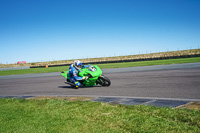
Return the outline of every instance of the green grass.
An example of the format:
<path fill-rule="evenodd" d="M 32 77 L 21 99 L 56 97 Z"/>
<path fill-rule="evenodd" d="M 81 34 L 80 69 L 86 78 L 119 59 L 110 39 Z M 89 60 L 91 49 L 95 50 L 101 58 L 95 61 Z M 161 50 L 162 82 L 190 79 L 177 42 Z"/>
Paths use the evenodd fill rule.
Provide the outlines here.
<path fill-rule="evenodd" d="M 101 68 L 114 68 L 129 67 L 147 66 L 158 65 L 176 64 L 187 63 L 189 63 L 200 62 L 200 57 L 196 57 L 192 58 L 188 58 L 174 59 L 161 60 L 147 61 L 145 61 L 132 62 L 120 63 L 115 63 L 101 64 L 97 65 Z"/>
<path fill-rule="evenodd" d="M 112 105 L 105 103 L 91 102 L 89 101 L 85 102 L 77 101 L 73 102 L 64 100 L 36 100 L 14 99 L 0 99 L 0 133 L 9 132 L 21 133 L 52 132 L 59 132 L 82 133 L 91 133 L 106 132 L 110 133 L 133 132 L 167 132 L 200 132 L 200 111 L 191 110 L 183 109 L 161 108 L 150 106 L 139 105 L 135 106 L 117 105 Z"/>
<path fill-rule="evenodd" d="M 62 66 L 60 67 L 56 67 L 42 68 L 33 68 L 29 69 L 17 70 L 0 71 L 0 76 L 9 75 L 13 75 L 24 74 L 28 74 L 43 73 L 58 72 L 65 71 L 69 69 L 69 66 Z"/>
<path fill-rule="evenodd" d="M 98 65 L 101 69 L 108 68 L 112 68 L 129 67 L 145 66 L 158 65 L 174 64 L 187 63 L 200 62 L 200 57 L 195 57 L 193 58 L 189 58 L 173 59 L 163 60 L 145 61 L 132 62 L 120 63 L 114 63 L 102 64 L 98 64 Z M 34 68 L 22 70 L 14 70 L 4 71 L 0 71 L 0 76 L 9 75 L 26 74 L 41 73 L 58 72 L 64 71 L 68 70 L 69 66 L 62 66 L 60 67 L 39 68 Z"/>

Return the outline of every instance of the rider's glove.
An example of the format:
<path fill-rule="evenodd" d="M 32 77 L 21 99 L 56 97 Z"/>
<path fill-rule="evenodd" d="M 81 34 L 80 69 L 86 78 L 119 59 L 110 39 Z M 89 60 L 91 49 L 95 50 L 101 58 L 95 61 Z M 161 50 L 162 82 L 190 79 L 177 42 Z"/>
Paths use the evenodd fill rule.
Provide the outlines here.
<path fill-rule="evenodd" d="M 88 78 L 88 76 L 83 77 L 83 80 L 87 80 Z"/>

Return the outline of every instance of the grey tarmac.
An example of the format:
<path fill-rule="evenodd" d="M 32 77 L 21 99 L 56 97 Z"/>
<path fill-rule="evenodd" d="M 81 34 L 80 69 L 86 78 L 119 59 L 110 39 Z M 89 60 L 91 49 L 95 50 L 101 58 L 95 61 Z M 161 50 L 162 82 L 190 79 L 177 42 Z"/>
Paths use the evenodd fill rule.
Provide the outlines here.
<path fill-rule="evenodd" d="M 113 103 L 132 105 L 142 104 L 147 105 L 152 105 L 164 107 L 166 106 L 175 107 L 193 101 L 200 101 L 200 63 L 188 63 L 186 64 L 162 65 L 156 66 L 136 67 L 126 68 L 104 69 L 103 71 L 104 75 L 108 77 L 112 82 L 110 87 L 103 87 L 99 86 L 89 87 L 84 87 L 77 89 L 75 89 L 68 85 L 64 84 L 64 79 L 59 73 L 37 74 L 16 75 L 12 76 L 0 76 L 0 97 L 4 98 L 7 97 L 14 97 L 49 96 L 88 96 L 95 97 L 95 101 L 99 101 Z"/>

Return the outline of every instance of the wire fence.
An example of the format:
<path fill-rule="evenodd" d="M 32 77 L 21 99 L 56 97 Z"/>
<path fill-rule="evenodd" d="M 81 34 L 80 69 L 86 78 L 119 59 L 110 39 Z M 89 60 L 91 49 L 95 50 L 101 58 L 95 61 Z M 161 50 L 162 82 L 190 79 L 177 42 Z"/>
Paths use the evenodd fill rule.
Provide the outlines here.
<path fill-rule="evenodd" d="M 109 56 L 110 57 L 95 57 L 95 59 L 93 55 L 93 57 L 82 58 L 84 57 L 78 59 L 81 60 L 83 64 L 89 64 L 87 63 L 96 64 L 110 63 L 127 62 L 142 61 L 153 60 L 168 59 L 183 58 L 196 57 L 200 57 L 200 49 L 188 49 L 190 50 L 171 51 L 168 50 L 164 52 L 160 51 L 153 52 L 151 51 L 141 52 L 125 54 L 122 53 L 121 55 L 114 54 Z M 18 64 L 12 64 L 8 66 L 7 64 L 0 64 L 0 68 L 7 67 L 13 67 L 15 70 L 15 67 L 21 67 L 30 66 L 31 68 L 42 67 L 46 67 L 48 64 L 48 67 L 60 66 L 64 66 L 72 64 L 76 59 L 74 58 L 75 59 L 61 60 L 55 61 L 57 60 L 51 61 L 46 61 L 34 63 Z"/>
<path fill-rule="evenodd" d="M 200 49 L 195 49 L 193 50 L 174 51 L 168 52 L 154 53 L 144 54 L 136 55 L 132 55 L 109 57 L 96 58 L 92 58 L 80 59 L 81 60 L 83 64 L 96 64 L 113 63 L 129 62 L 142 61 L 158 60 L 169 59 L 185 58 L 196 57 L 200 57 Z M 62 66 L 64 66 L 72 64 L 74 60 L 65 60 L 67 61 L 63 61 L 51 62 L 52 64 L 49 63 L 49 67 Z M 45 67 L 45 66 L 41 64 L 38 66 L 31 66 L 31 68 L 40 67 Z M 47 63 L 49 62 L 45 62 Z"/>

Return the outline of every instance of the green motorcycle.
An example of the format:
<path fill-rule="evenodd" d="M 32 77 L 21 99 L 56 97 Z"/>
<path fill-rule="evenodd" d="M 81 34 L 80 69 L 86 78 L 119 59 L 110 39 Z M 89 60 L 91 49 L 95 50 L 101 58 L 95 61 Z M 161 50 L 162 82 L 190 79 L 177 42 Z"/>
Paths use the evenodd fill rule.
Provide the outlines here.
<path fill-rule="evenodd" d="M 102 70 L 96 65 L 87 65 L 87 67 L 85 67 L 79 70 L 78 76 L 79 75 L 81 77 L 87 76 L 89 78 L 84 80 L 79 81 L 82 85 L 87 87 L 88 86 L 100 85 L 103 86 L 110 86 L 111 84 L 111 83 L 110 79 L 102 75 Z M 66 82 L 64 83 L 71 85 L 72 87 L 76 87 L 76 85 L 72 82 L 70 81 L 69 72 L 70 71 L 65 71 L 61 72 L 61 75 L 66 78 Z"/>

